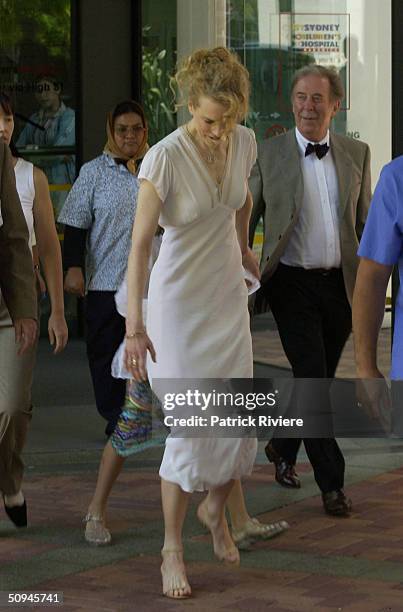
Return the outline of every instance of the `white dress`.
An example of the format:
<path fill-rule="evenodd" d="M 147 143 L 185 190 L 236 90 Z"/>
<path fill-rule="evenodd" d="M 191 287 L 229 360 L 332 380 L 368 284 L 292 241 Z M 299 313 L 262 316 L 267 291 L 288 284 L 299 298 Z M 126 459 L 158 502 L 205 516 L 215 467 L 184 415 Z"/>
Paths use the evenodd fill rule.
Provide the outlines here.
<path fill-rule="evenodd" d="M 163 203 L 159 224 L 165 229 L 159 256 L 151 273 L 148 298 L 147 330 L 156 351 L 156 364 L 149 358 L 147 365 L 150 382 L 158 378 L 253 378 L 252 346 L 249 326 L 248 299 L 235 223 L 236 212 L 245 202 L 247 180 L 256 158 L 256 145 L 253 131 L 238 125 L 230 136 L 226 168 L 220 190 L 210 176 L 207 167 L 184 128 L 180 128 L 151 148 L 142 162 L 139 177 L 152 183 Z M 168 437 L 159 475 L 167 481 L 177 483 L 184 491 L 205 490 L 252 472 L 258 442 L 253 438 L 178 438 Z"/>

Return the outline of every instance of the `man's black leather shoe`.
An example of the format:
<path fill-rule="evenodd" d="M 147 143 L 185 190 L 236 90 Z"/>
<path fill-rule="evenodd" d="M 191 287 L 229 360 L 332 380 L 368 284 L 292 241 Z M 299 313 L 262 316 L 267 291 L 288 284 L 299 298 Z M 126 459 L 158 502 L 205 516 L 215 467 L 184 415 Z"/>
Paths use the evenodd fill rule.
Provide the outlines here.
<path fill-rule="evenodd" d="M 338 490 L 325 493 L 322 493 L 323 506 L 326 513 L 333 516 L 349 516 L 352 510 L 352 504 L 351 499 L 347 498 L 342 490 Z"/>
<path fill-rule="evenodd" d="M 275 479 L 280 485 L 289 488 L 301 488 L 301 483 L 295 470 L 295 466 L 280 456 L 274 448 L 271 442 L 268 442 L 265 448 L 265 453 L 269 461 L 275 465 Z"/>
<path fill-rule="evenodd" d="M 23 505 L 13 506 L 7 506 L 4 501 L 4 506 L 6 514 L 14 524 L 17 528 L 27 527 L 27 507 L 25 499 Z"/>

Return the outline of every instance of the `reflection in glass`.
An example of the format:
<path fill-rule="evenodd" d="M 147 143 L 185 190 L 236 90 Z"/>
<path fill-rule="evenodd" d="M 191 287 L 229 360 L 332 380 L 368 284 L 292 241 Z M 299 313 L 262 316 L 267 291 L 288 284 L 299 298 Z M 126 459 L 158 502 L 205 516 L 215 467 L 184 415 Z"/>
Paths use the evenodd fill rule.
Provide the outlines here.
<path fill-rule="evenodd" d="M 17 138 L 16 143 L 22 155 L 44 170 L 49 180 L 54 209 L 59 210 L 75 177 L 75 115 L 73 67 L 71 61 L 71 7 L 73 0 L 27 0 L 23 2 L 16 0 L 2 0 L 0 7 L 0 73 L 2 89 L 11 97 L 19 121 L 16 127 Z"/>
<path fill-rule="evenodd" d="M 35 97 L 39 107 L 29 118 L 17 141 L 17 147 L 24 147 L 26 151 L 35 150 L 39 153 L 35 160 L 36 164 L 42 168 L 46 174 L 51 185 L 70 185 L 75 179 L 75 160 L 73 147 L 69 152 L 68 147 L 75 146 L 75 113 L 73 109 L 66 106 L 61 99 L 61 82 L 51 76 L 45 75 L 39 77 L 36 81 Z M 60 211 L 67 194 L 66 190 L 52 190 L 52 199 L 56 214 Z M 64 155 L 49 155 L 54 147 L 67 147 Z M 51 150 L 45 152 L 45 147 Z"/>
<path fill-rule="evenodd" d="M 175 72 L 177 43 L 177 0 L 164 0 L 164 2 L 151 2 L 142 0 L 142 103 L 147 117 L 149 132 L 149 144 L 154 144 L 171 132 L 177 127 L 175 108 L 175 97 L 170 85 L 170 76 Z"/>

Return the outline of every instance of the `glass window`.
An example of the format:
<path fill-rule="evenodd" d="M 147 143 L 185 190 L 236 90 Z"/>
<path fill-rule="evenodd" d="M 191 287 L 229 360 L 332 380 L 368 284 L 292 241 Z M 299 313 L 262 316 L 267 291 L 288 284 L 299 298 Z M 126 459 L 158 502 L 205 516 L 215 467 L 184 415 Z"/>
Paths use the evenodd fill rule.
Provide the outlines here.
<path fill-rule="evenodd" d="M 391 0 L 380 2 L 376 0 L 226 0 L 227 45 L 238 52 L 250 72 L 252 84 L 251 107 L 248 122 L 255 130 L 258 139 L 269 138 L 290 128 L 294 123 L 290 101 L 290 85 L 293 73 L 304 64 L 313 63 L 336 67 L 342 78 L 346 93 L 342 109 L 332 124 L 335 131 L 367 142 L 371 146 L 373 183 L 376 183 L 381 167 L 391 158 Z"/>
<path fill-rule="evenodd" d="M 142 11 L 142 30 L 143 34 L 142 47 L 142 99 L 149 127 L 149 141 L 151 145 L 157 142 L 176 128 L 176 119 L 174 94 L 170 86 L 170 76 L 174 73 L 176 64 L 177 39 L 176 34 L 177 13 L 176 0 L 165 0 L 161 2 L 150 2 L 143 0 Z"/>
<path fill-rule="evenodd" d="M 2 0 L 0 7 L 0 59 L 1 89 L 11 97 L 17 118 L 14 139 L 20 155 L 43 169 L 48 178 L 56 217 L 75 177 L 75 110 L 76 106 L 74 72 L 71 56 L 71 18 L 72 0 L 27 0 L 23 2 L 16 0 Z"/>
<path fill-rule="evenodd" d="M 290 85 L 294 72 L 305 64 L 314 63 L 336 67 L 342 78 L 346 93 L 341 110 L 333 121 L 333 129 L 337 132 L 362 140 L 370 145 L 373 187 L 377 182 L 381 167 L 391 159 L 391 55 L 391 0 L 282 0 L 226 0 L 226 29 L 227 45 L 237 51 L 251 74 L 251 104 L 247 122 L 255 131 L 258 140 L 273 137 L 295 126 L 290 100 Z M 261 226 L 257 231 L 255 246 L 258 251 L 262 241 Z"/>

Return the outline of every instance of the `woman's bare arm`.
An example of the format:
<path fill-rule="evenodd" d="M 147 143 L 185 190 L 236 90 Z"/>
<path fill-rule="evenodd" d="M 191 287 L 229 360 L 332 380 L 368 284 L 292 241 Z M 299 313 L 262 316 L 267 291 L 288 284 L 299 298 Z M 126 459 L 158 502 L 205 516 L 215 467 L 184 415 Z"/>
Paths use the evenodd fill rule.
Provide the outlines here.
<path fill-rule="evenodd" d="M 155 354 L 152 343 L 145 332 L 142 311 L 142 302 L 148 274 L 148 264 L 151 251 L 152 241 L 156 231 L 161 210 L 162 203 L 152 183 L 144 179 L 140 187 L 137 210 L 132 235 L 132 244 L 128 264 L 128 305 L 126 321 L 126 366 L 137 380 L 145 380 L 147 376 L 146 371 L 146 353 L 148 349 L 155 360 Z"/>
<path fill-rule="evenodd" d="M 42 264 L 51 304 L 51 312 L 48 324 L 49 339 L 54 348 L 54 352 L 58 353 L 65 347 L 68 337 L 68 331 L 64 316 L 63 279 L 61 252 L 54 219 L 52 204 L 50 199 L 48 182 L 44 173 L 39 168 L 34 168 L 34 176 L 35 196 L 33 206 L 34 226 L 40 260 Z"/>

